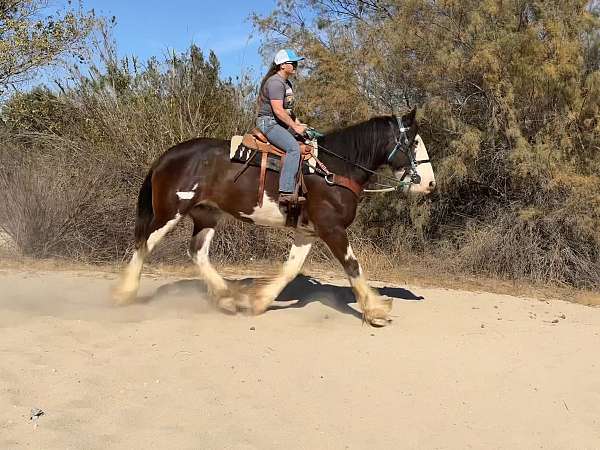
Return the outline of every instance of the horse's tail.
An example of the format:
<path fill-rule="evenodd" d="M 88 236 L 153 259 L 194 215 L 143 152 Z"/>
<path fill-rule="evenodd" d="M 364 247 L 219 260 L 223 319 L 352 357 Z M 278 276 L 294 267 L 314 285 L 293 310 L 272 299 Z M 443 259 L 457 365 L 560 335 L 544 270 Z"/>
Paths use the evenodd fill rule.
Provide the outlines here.
<path fill-rule="evenodd" d="M 147 174 L 140 189 L 138 197 L 136 219 L 134 231 L 136 246 L 137 247 L 145 243 L 148 237 L 148 232 L 150 224 L 154 217 L 152 202 L 152 182 L 153 168 L 151 168 Z"/>

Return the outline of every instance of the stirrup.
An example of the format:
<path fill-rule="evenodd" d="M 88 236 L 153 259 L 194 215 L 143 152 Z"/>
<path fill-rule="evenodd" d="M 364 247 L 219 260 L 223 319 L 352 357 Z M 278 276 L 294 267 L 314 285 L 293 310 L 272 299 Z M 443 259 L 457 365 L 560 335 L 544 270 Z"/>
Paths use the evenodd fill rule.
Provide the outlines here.
<path fill-rule="evenodd" d="M 297 195 L 296 193 L 288 193 L 280 192 L 278 202 L 280 206 L 285 206 L 302 204 L 306 201 L 305 197 Z"/>

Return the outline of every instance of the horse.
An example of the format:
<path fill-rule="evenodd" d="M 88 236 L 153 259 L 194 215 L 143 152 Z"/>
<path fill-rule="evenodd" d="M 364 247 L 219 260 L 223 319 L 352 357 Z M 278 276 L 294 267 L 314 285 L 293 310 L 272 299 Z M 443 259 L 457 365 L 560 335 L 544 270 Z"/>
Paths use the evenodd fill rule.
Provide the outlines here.
<path fill-rule="evenodd" d="M 219 219 L 224 213 L 242 221 L 270 227 L 284 227 L 286 223 L 285 211 L 277 204 L 279 172 L 267 170 L 262 202 L 258 201 L 257 190 L 260 167 L 248 166 L 241 171 L 241 164 L 230 161 L 230 141 L 210 138 L 196 138 L 175 145 L 156 159 L 149 170 L 140 189 L 137 204 L 137 215 L 134 229 L 135 249 L 112 295 L 117 304 L 127 304 L 135 301 L 144 260 L 164 236 L 172 230 L 183 217 L 188 216 L 194 221 L 189 253 L 220 310 L 232 313 L 243 310 L 256 315 L 265 312 L 287 284 L 298 275 L 314 241 L 319 238 L 327 245 L 346 273 L 365 321 L 374 326 L 384 326 L 391 322 L 391 299 L 379 295 L 369 284 L 349 243 L 347 229 L 355 219 L 359 198 L 356 192 L 316 173 L 304 175 L 307 192 L 303 210 L 307 220 L 295 229 L 293 244 L 287 260 L 278 274 L 254 288 L 253 295 L 235 293 L 209 262 L 209 249 Z M 421 195 L 431 193 L 435 188 L 435 178 L 425 145 L 419 135 L 415 109 L 400 118 L 393 116 L 378 116 L 357 124 L 327 133 L 318 138 L 319 159 L 331 172 L 351 180 L 362 188 L 380 167 L 389 165 L 404 192 Z"/>

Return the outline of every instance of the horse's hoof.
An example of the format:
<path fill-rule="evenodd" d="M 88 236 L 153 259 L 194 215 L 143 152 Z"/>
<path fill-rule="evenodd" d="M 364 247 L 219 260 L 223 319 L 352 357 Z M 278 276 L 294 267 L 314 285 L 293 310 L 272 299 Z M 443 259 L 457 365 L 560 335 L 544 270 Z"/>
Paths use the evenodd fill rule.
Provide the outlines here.
<path fill-rule="evenodd" d="M 237 312 L 237 308 L 235 300 L 233 297 L 222 297 L 218 299 L 217 303 L 217 307 L 223 312 L 227 314 L 235 315 Z"/>
<path fill-rule="evenodd" d="M 265 303 L 264 301 L 258 301 L 256 300 L 252 303 L 250 311 L 252 315 L 258 315 L 262 314 L 267 310 L 269 303 Z"/>
<path fill-rule="evenodd" d="M 391 297 L 385 296 L 380 296 L 380 300 L 381 304 L 380 308 L 387 314 L 391 313 L 393 305 L 393 300 Z"/>
<path fill-rule="evenodd" d="M 119 306 L 125 306 L 131 304 L 135 302 L 136 298 L 137 291 L 124 291 L 117 288 L 113 289 L 111 294 L 114 305 Z"/>
<path fill-rule="evenodd" d="M 249 295 L 248 295 L 244 293 L 238 293 L 235 298 L 235 300 L 236 306 L 238 310 L 246 312 L 252 310 L 252 306 L 251 304 Z"/>
<path fill-rule="evenodd" d="M 384 327 L 390 324 L 392 321 L 391 319 L 383 318 L 374 318 L 370 319 L 365 320 L 372 326 L 378 328 Z"/>

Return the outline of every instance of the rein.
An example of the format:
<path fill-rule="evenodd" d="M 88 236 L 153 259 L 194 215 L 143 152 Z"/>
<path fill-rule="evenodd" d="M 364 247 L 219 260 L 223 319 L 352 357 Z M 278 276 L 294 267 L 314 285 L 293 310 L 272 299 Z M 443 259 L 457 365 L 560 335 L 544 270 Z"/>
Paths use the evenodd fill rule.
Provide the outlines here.
<path fill-rule="evenodd" d="M 317 143 L 318 149 L 345 162 L 370 174 L 395 184 L 395 186 L 392 186 L 380 184 L 385 189 L 377 190 L 372 190 L 364 189 L 363 191 L 368 193 L 379 192 L 390 192 L 402 188 L 410 186 L 413 181 L 399 181 L 395 178 L 384 175 L 372 170 L 352 161 L 347 158 L 332 151 L 318 144 Z M 325 177 L 326 181 L 330 184 L 332 184 L 327 178 L 327 176 L 333 175 L 325 166 L 321 161 L 315 158 Z"/>

